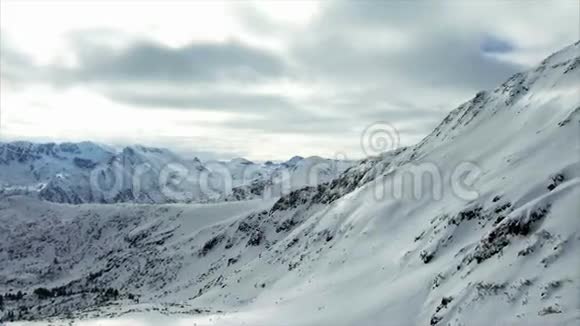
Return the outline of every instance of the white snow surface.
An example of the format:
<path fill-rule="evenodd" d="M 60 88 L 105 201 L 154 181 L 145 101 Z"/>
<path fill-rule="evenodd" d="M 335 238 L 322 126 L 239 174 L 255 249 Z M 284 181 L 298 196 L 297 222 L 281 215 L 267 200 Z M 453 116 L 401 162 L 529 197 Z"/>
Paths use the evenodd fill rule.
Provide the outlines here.
<path fill-rule="evenodd" d="M 559 325 L 577 325 L 580 320 L 580 52 L 580 41 L 552 55 L 532 70 L 514 76 L 494 90 L 482 92 L 456 109 L 428 136 L 418 144 L 357 163 L 338 178 L 318 186 L 301 188 L 277 199 L 204 204 L 137 205 L 133 204 L 100 205 L 96 204 L 75 205 L 50 203 L 24 196 L 5 197 L 0 204 L 0 294 L 20 290 L 28 294 L 18 303 L 7 302 L 9 310 L 21 304 L 30 308 L 20 319 L 37 319 L 31 324 L 66 323 L 65 317 L 73 317 L 79 325 Z M 469 185 L 469 192 L 453 183 L 453 174 L 466 162 L 479 175 L 472 180 L 462 180 Z M 418 182 L 400 175 L 415 176 L 426 169 L 440 173 L 442 192 L 432 191 L 435 182 Z M 55 288 L 63 285 L 70 294 L 42 301 L 30 293 L 38 287 Z M 105 302 L 87 289 L 107 287 L 120 290 L 117 299 Z"/>

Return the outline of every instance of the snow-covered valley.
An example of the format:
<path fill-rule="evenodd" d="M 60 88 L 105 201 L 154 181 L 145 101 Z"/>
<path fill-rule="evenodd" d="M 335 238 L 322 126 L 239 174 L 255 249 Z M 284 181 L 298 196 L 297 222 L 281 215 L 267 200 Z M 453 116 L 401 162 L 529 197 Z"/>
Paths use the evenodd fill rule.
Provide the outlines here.
<path fill-rule="evenodd" d="M 517 74 L 495 89 L 481 92 L 451 112 L 432 133 L 418 143 L 357 162 L 323 161 L 331 167 L 310 183 L 304 171 L 294 167 L 288 192 L 274 191 L 272 196 L 261 196 L 278 169 L 263 166 L 251 173 L 251 182 L 235 183 L 243 178 L 233 177 L 233 192 L 214 201 L 192 192 L 197 200 L 163 201 L 158 188 L 145 185 L 140 192 L 122 190 L 111 196 L 96 197 L 86 185 L 91 176 L 83 169 L 97 161 L 122 166 L 123 180 L 132 176 L 138 163 L 147 161 L 154 176 L 165 162 L 149 150 L 111 152 L 94 149 L 89 156 L 68 156 L 51 148 L 49 158 L 10 159 L 7 143 L 0 152 L 0 183 L 8 185 L 0 200 L 0 292 L 3 296 L 0 320 L 20 325 L 76 322 L 80 325 L 292 325 L 577 325 L 580 318 L 580 55 L 580 41 L 551 56 L 531 70 Z M 210 170 L 203 163 L 172 157 L 190 171 Z M 230 172 L 250 163 L 240 160 L 222 163 Z M 31 196 L 13 187 L 31 187 L 43 183 Z M 275 164 L 289 166 L 303 158 Z"/>

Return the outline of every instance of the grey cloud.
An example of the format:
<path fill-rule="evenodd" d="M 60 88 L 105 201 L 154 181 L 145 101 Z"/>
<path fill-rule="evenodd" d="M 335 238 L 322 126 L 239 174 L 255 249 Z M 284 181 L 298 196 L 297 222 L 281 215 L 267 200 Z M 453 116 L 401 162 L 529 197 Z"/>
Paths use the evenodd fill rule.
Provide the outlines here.
<path fill-rule="evenodd" d="M 381 88 L 377 86 L 371 86 L 364 89 L 351 90 L 345 89 L 341 92 L 337 93 L 333 93 L 324 97 L 314 100 L 314 104 L 322 106 L 331 107 L 339 113 L 375 121 L 389 119 L 403 119 L 419 117 L 430 119 L 434 118 L 439 119 L 449 111 L 449 107 L 441 107 L 432 102 L 427 105 L 421 105 L 413 103 L 412 99 L 405 99 L 404 96 L 397 94 L 396 90 L 390 91 Z"/>
<path fill-rule="evenodd" d="M 383 2 L 371 1 L 367 2 L 340 2 L 326 3 L 323 11 L 310 28 L 312 32 L 295 38 L 291 44 L 291 55 L 298 64 L 296 75 L 309 82 L 322 84 L 335 91 L 324 98 L 313 99 L 310 107 L 321 107 L 331 109 L 336 118 L 328 122 L 314 117 L 301 124 L 281 123 L 268 124 L 290 132 L 305 132 L 310 129 L 320 128 L 321 132 L 332 133 L 340 132 L 347 126 L 383 121 L 405 125 L 400 132 L 407 135 L 427 134 L 453 108 L 480 90 L 492 87 L 525 67 L 499 61 L 486 55 L 481 46 L 489 47 L 491 40 L 501 40 L 501 38 L 479 32 L 477 28 L 463 31 L 447 24 L 448 17 L 446 5 L 420 2 Z M 404 39 L 401 48 L 396 43 L 391 47 L 380 38 L 400 35 Z M 436 102 L 432 100 L 433 94 L 440 93 Z M 251 121 L 247 125 L 260 125 Z"/>
<path fill-rule="evenodd" d="M 383 49 L 357 48 L 357 40 L 345 38 L 343 34 L 330 33 L 309 44 L 297 44 L 294 49 L 295 55 L 305 63 L 304 70 L 315 78 L 344 83 L 353 83 L 371 85 L 382 84 L 387 88 L 399 85 L 426 87 L 451 87 L 473 91 L 492 87 L 502 80 L 523 69 L 524 67 L 499 61 L 493 58 L 485 56 L 480 50 L 480 44 L 475 40 L 459 38 L 442 31 L 441 34 L 426 35 L 422 41 L 404 50 L 388 52 Z"/>
<path fill-rule="evenodd" d="M 440 110 L 414 107 L 403 103 L 391 103 L 386 107 L 370 106 L 373 99 L 371 98 L 367 101 L 359 99 L 359 104 L 368 103 L 368 108 L 361 106 L 359 110 L 354 103 L 347 103 L 340 105 L 333 105 L 322 101 L 295 103 L 294 110 L 285 110 L 264 112 L 259 115 L 239 115 L 225 121 L 217 122 L 217 126 L 233 129 L 253 130 L 275 134 L 290 134 L 327 135 L 343 137 L 356 137 L 369 125 L 379 122 L 387 122 L 398 125 L 399 131 L 403 137 L 414 136 L 424 134 L 426 130 L 433 129 L 444 116 L 446 112 Z M 320 112 L 319 107 L 332 107 L 331 111 Z"/>
<path fill-rule="evenodd" d="M 281 77 L 286 70 L 284 61 L 267 51 L 250 47 L 237 43 L 196 43 L 175 49 L 150 42 L 141 41 L 137 42 L 133 41 L 120 49 L 94 42 L 106 38 L 115 37 L 114 31 L 79 31 L 72 37 L 79 63 L 76 68 L 69 68 L 56 64 L 37 66 L 30 57 L 10 46 L 6 39 L 2 37 L 0 59 L 2 64 L 1 77 L 26 85 L 28 83 L 46 83 L 55 86 L 76 86 L 82 84 L 99 92 L 113 101 L 144 108 L 153 107 L 159 108 L 198 109 L 240 113 L 256 113 L 277 112 L 295 109 L 290 100 L 282 96 L 252 93 L 251 85 Z M 240 91 L 228 92 L 217 90 L 221 85 L 235 83 L 246 86 L 248 90 L 245 94 Z"/>
<path fill-rule="evenodd" d="M 348 118 L 339 118 L 319 116 L 308 116 L 303 119 L 294 119 L 290 118 L 276 119 L 260 119 L 244 117 L 220 123 L 218 124 L 222 126 L 235 129 L 257 130 L 274 134 L 326 135 L 331 136 L 356 137 L 369 125 L 383 121 L 389 121 L 385 119 L 377 120 L 362 120 L 354 121 Z M 434 128 L 440 120 L 426 121 L 416 117 L 408 120 L 413 126 L 398 127 L 397 130 L 402 137 L 424 135 L 426 128 Z"/>
<path fill-rule="evenodd" d="M 11 46 L 10 42 L 7 38 L 4 32 L 0 31 L 0 76 L 15 81 L 26 81 L 30 80 L 32 76 L 38 74 L 34 69 L 34 64 L 30 57 Z"/>
<path fill-rule="evenodd" d="M 77 72 L 78 79 L 82 80 L 130 81 L 174 82 L 178 83 L 204 81 L 211 82 L 227 79 L 250 81 L 274 78 L 282 75 L 284 71 L 284 64 L 278 57 L 264 50 L 257 49 L 233 42 L 223 44 L 217 43 L 195 43 L 179 48 L 172 48 L 150 42 L 141 41 L 125 49 L 116 51 L 109 48 L 96 46 L 89 51 L 85 50 L 81 51 L 80 62 L 82 69 Z"/>
<path fill-rule="evenodd" d="M 514 45 L 507 41 L 496 37 L 488 36 L 482 42 L 480 47 L 482 52 L 487 53 L 506 53 L 510 52 L 514 50 Z"/>
<path fill-rule="evenodd" d="M 79 63 L 77 68 L 70 68 L 56 64 L 45 65 L 41 66 L 33 64 L 30 58 L 14 49 L 3 39 L 2 46 L 1 60 L 8 73 L 2 71 L 2 75 L 8 78 L 20 77 L 20 81 L 36 82 L 40 81 L 57 85 L 81 83 L 129 83 L 154 84 L 170 83 L 174 84 L 205 83 L 226 81 L 255 82 L 274 79 L 284 75 L 285 65 L 280 58 L 270 52 L 234 42 L 224 43 L 193 43 L 177 49 L 147 41 L 137 41 L 119 49 L 109 46 L 87 42 L 76 43 L 75 53 Z"/>
<path fill-rule="evenodd" d="M 379 29 L 388 26 L 417 26 L 417 23 L 430 18 L 441 13 L 444 9 L 441 3 L 421 0 L 415 1 L 339 1 L 326 3 L 325 12 L 323 19 L 325 24 L 358 25 L 364 25 Z"/>
<path fill-rule="evenodd" d="M 208 91 L 200 95 L 195 95 L 182 92 L 178 94 L 164 95 L 154 95 L 143 92 L 122 92 L 110 91 L 107 95 L 114 101 L 130 104 L 140 107 L 169 108 L 200 110 L 205 110 L 209 109 L 217 111 L 225 111 L 235 113 L 260 113 L 277 112 L 295 109 L 294 104 L 288 99 L 281 96 L 265 94 L 257 94 L 234 92 L 227 93 L 216 91 Z"/>
<path fill-rule="evenodd" d="M 32 65 L 30 58 L 24 54 L 20 52 L 9 46 L 7 42 L 4 38 L 0 32 L 0 58 L 3 67 L 20 66 Z"/>
<path fill-rule="evenodd" d="M 352 121 L 344 119 L 326 116 L 321 116 L 305 111 L 300 113 L 296 112 L 288 112 L 285 114 L 280 114 L 269 116 L 255 117 L 241 116 L 218 123 L 223 127 L 238 129 L 253 130 L 275 134 L 325 134 L 329 135 L 344 134 L 351 133 L 353 126 Z"/>

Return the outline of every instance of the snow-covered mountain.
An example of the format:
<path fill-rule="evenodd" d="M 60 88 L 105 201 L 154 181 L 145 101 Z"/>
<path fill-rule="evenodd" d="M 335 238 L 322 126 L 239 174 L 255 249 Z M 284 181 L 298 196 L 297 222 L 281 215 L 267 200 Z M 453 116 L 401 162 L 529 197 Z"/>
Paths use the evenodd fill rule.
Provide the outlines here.
<path fill-rule="evenodd" d="M 40 193 L 40 197 L 44 199 L 57 202 L 76 203 L 96 202 L 101 203 L 113 203 L 124 202 L 147 203 L 181 202 L 190 201 L 203 201 L 208 199 L 199 188 L 197 181 L 201 173 L 206 171 L 199 160 L 185 160 L 167 149 L 153 148 L 141 146 L 131 146 L 123 149 L 108 160 L 100 163 L 88 173 L 83 173 L 52 179 Z"/>
<path fill-rule="evenodd" d="M 275 201 L 260 200 L 194 205 L 64 205 L 15 196 L 2 199 L 0 207 L 0 292 L 12 294 L 4 302 L 4 320 L 73 316 L 77 318 L 117 317 L 120 323 L 141 325 L 134 319 L 122 319 L 121 314 L 173 314 L 172 323 L 206 325 L 573 325 L 580 319 L 580 204 L 580 41 L 547 58 L 534 69 L 515 75 L 494 90 L 481 92 L 451 112 L 435 130 L 420 143 L 362 161 L 327 183 L 297 189 Z"/>
<path fill-rule="evenodd" d="M 305 158 L 298 156 L 294 156 L 289 160 L 284 162 L 276 163 L 269 161 L 262 164 L 256 164 L 246 160 L 240 161 L 235 159 L 225 163 L 229 171 L 232 171 L 234 183 L 232 190 L 223 198 L 228 201 L 235 200 L 254 199 L 263 197 L 274 198 L 298 189 L 309 186 L 315 186 L 329 182 L 339 177 L 342 173 L 353 165 L 353 162 L 321 158 L 317 156 L 313 156 Z M 237 174 L 236 171 L 242 171 Z"/>
<path fill-rule="evenodd" d="M 128 146 L 117 152 L 89 142 L 57 144 L 53 143 L 37 144 L 26 142 L 0 143 L 0 196 L 34 195 L 49 201 L 74 204 L 87 203 L 118 203 L 122 202 L 147 203 L 197 202 L 243 200 L 265 197 L 272 198 L 305 186 L 314 186 L 334 179 L 347 168 L 351 166 L 351 162 L 311 157 L 307 158 L 295 157 L 286 162 L 257 164 L 242 158 L 223 161 L 201 162 L 198 158 L 186 159 L 166 149 L 140 146 Z"/>
<path fill-rule="evenodd" d="M 92 169 L 101 162 L 109 160 L 113 155 L 113 153 L 98 145 L 90 142 L 74 143 L 63 143 L 59 144 L 51 143 L 38 144 L 19 141 L 20 142 L 0 143 L 0 185 L 23 186 L 27 186 L 40 183 L 45 183 L 49 181 L 57 175 L 75 173 Z"/>

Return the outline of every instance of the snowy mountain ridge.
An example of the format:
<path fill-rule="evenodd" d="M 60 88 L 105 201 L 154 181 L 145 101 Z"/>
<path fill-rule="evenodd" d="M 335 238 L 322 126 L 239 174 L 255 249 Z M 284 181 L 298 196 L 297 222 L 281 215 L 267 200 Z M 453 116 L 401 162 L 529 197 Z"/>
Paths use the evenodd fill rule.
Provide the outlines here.
<path fill-rule="evenodd" d="M 53 143 L 37 144 L 29 142 L 0 143 L 0 195 L 29 194 L 50 201 L 75 204 L 86 203 L 116 203 L 123 202 L 146 203 L 197 202 L 252 199 L 268 194 L 272 197 L 282 195 L 281 184 L 290 189 L 326 182 L 336 177 L 353 163 L 312 157 L 307 158 L 295 157 L 288 161 L 279 163 L 257 164 L 242 158 L 237 158 L 230 161 L 214 161 L 202 162 L 198 159 L 185 159 L 167 149 L 148 147 L 138 145 L 125 147 L 116 152 L 90 142 L 57 144 Z"/>

